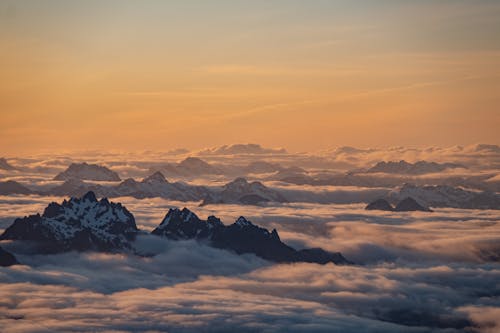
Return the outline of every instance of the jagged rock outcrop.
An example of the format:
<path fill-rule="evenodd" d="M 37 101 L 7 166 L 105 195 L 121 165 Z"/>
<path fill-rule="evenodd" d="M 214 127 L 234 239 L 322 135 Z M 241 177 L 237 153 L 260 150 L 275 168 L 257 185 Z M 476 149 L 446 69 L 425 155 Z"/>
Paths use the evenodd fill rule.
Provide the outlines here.
<path fill-rule="evenodd" d="M 176 240 L 185 239 L 194 239 L 206 242 L 211 246 L 232 251 L 238 254 L 251 253 L 264 259 L 276 262 L 308 262 L 324 264 L 331 262 L 337 264 L 346 264 L 351 263 L 339 253 L 333 253 L 318 248 L 312 249 L 296 250 L 281 241 L 278 232 L 274 229 L 270 232 L 266 229 L 255 225 L 243 217 L 238 218 L 235 223 L 225 226 L 218 218 L 211 216 L 204 222 L 192 212 L 186 208 L 182 209 L 170 209 L 160 225 L 154 230 L 152 234 Z"/>

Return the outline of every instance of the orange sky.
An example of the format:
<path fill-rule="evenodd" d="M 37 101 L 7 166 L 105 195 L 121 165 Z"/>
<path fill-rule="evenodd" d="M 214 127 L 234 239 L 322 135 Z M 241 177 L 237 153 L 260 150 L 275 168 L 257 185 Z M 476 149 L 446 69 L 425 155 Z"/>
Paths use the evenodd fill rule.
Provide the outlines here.
<path fill-rule="evenodd" d="M 312 150 L 341 145 L 368 146 L 401 145 L 449 145 L 479 142 L 500 143 L 500 3 L 493 1 L 369 1 L 352 3 L 336 1 L 212 1 L 167 2 L 163 1 L 97 1 L 81 2 L 55 1 L 0 1 L 0 146 L 5 155 L 51 149 L 167 149 L 179 147 L 196 148 L 239 142 L 254 142 L 269 146 L 283 146 L 292 150 Z"/>

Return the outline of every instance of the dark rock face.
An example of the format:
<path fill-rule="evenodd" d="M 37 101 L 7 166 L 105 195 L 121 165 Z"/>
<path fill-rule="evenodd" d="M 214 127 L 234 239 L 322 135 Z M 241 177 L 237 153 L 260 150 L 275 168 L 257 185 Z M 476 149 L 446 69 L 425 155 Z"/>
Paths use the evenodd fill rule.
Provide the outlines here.
<path fill-rule="evenodd" d="M 324 264 L 331 262 L 337 264 L 350 264 L 340 253 L 333 253 L 325 251 L 321 249 L 307 249 L 298 251 L 282 242 L 276 230 L 270 232 L 266 229 L 255 225 L 241 216 L 233 225 L 225 226 L 217 217 L 211 216 L 205 221 L 203 221 L 185 207 L 183 210 L 173 209 L 169 210 L 163 221 L 152 233 L 156 235 L 165 237 L 176 240 L 183 239 L 195 239 L 208 242 L 212 246 L 219 248 L 233 251 L 238 254 L 251 253 L 270 261 L 287 263 L 294 262 L 308 262 Z"/>
<path fill-rule="evenodd" d="M 186 208 L 181 210 L 177 209 L 170 209 L 166 216 L 158 227 L 152 231 L 152 234 L 166 237 L 174 240 L 187 239 L 205 239 L 210 238 L 213 234 L 214 230 L 224 226 L 220 220 L 214 216 L 210 216 L 207 221 L 202 221 L 193 213 Z"/>
<path fill-rule="evenodd" d="M 81 251 L 89 250 L 112 251 L 131 249 L 131 243 L 138 231 L 133 215 L 124 207 L 120 204 L 111 203 L 105 198 L 98 201 L 93 192 L 89 192 L 81 198 L 73 198 L 60 204 L 54 202 L 48 205 L 42 215 L 38 214 L 16 219 L 12 225 L 8 227 L 0 237 L 3 240 L 25 240 L 39 242 L 41 252 L 61 252 L 74 250 Z"/>
<path fill-rule="evenodd" d="M 19 183 L 15 181 L 6 181 L 4 182 L 0 182 L 0 195 L 21 194 L 29 194 L 33 193 L 31 190 Z"/>
<path fill-rule="evenodd" d="M 119 181 L 121 180 L 117 173 L 111 170 L 106 167 L 93 164 L 89 164 L 85 163 L 73 163 L 64 171 L 58 174 L 53 180 L 62 180 L 77 179 L 82 180 L 105 181 Z"/>
<path fill-rule="evenodd" d="M 11 253 L 6 251 L 0 247 L 0 266 L 5 267 L 14 265 L 19 264 L 19 263 L 15 257 Z"/>
<path fill-rule="evenodd" d="M 408 197 L 398 203 L 394 209 L 394 210 L 399 212 L 410 211 L 417 211 L 432 212 L 432 210 L 419 204 L 416 200 L 410 197 Z"/>
<path fill-rule="evenodd" d="M 378 210 L 389 211 L 393 211 L 394 209 L 390 203 L 387 200 L 383 199 L 378 199 L 373 202 L 372 202 L 365 207 L 366 210 Z"/>

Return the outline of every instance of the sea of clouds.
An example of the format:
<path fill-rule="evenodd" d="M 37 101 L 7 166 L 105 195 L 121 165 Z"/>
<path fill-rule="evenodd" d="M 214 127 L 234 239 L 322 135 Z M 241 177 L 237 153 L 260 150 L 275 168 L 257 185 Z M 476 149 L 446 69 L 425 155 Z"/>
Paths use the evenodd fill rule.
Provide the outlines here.
<path fill-rule="evenodd" d="M 149 231 L 159 224 L 170 207 L 188 207 L 202 218 L 212 214 L 219 216 L 228 225 L 241 215 L 266 228 L 276 228 L 282 240 L 295 247 L 318 247 L 341 252 L 357 265 L 346 266 L 307 264 L 274 264 L 251 255 L 240 256 L 193 241 L 170 241 L 147 235 L 139 237 L 136 246 L 146 253 L 155 253 L 155 257 L 141 257 L 132 255 L 92 253 L 68 253 L 53 255 L 17 254 L 23 265 L 0 269 L 0 326 L 4 332 L 96 331 L 243 332 L 497 332 L 500 328 L 500 212 L 492 210 L 437 209 L 434 213 L 402 213 L 365 211 L 362 204 L 332 204 L 298 203 L 262 207 L 231 205 L 211 205 L 197 208 L 197 203 L 173 202 L 158 198 L 152 199 L 115 198 L 133 213 L 140 228 Z M 30 196 L 2 196 L 0 200 L 0 229 L 6 228 L 15 218 L 42 211 L 48 202 L 63 198 Z M 6 249 L 13 244 L 1 243 Z"/>

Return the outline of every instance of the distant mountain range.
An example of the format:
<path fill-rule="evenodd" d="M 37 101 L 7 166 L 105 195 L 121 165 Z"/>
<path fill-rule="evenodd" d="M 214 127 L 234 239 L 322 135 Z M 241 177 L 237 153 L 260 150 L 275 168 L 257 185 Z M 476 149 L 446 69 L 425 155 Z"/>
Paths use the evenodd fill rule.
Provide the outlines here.
<path fill-rule="evenodd" d="M 372 173 L 391 173 L 402 174 L 419 175 L 423 174 L 441 172 L 447 169 L 464 168 L 466 167 L 460 164 L 450 163 L 441 163 L 423 161 L 419 161 L 415 163 L 409 163 L 403 160 L 397 162 L 387 162 L 383 161 L 378 163 L 374 166 L 365 172 Z"/>
<path fill-rule="evenodd" d="M 106 167 L 95 164 L 89 164 L 85 163 L 73 163 L 64 171 L 55 176 L 53 180 L 62 180 L 77 179 L 82 180 L 105 181 L 119 181 L 121 180 L 117 173 L 113 171 Z"/>
<path fill-rule="evenodd" d="M 250 174 L 257 174 L 279 172 L 289 169 L 276 163 L 272 163 L 264 161 L 257 161 L 251 162 L 245 165 L 225 165 L 208 163 L 197 157 L 187 157 L 187 158 L 178 163 L 168 163 L 154 166 L 148 169 L 151 173 L 160 172 L 166 176 L 171 178 L 188 177 L 197 177 L 211 175 L 242 176 Z M 297 169 L 305 171 L 299 168 L 294 168 L 296 171 Z"/>
<path fill-rule="evenodd" d="M 93 192 L 89 192 L 80 198 L 72 198 L 68 201 L 64 200 L 62 204 L 54 203 L 49 204 L 42 215 L 38 214 L 16 219 L 12 225 L 8 227 L 0 237 L 0 240 L 27 241 L 34 242 L 39 253 L 54 253 L 72 251 L 94 251 L 135 253 L 134 240 L 139 233 L 147 233 L 137 228 L 133 215 L 119 203 L 110 202 L 105 198 L 98 200 Z M 347 264 L 351 263 L 339 253 L 333 253 L 318 248 L 297 250 L 281 242 L 276 229 L 270 232 L 241 217 L 233 225 L 225 226 L 218 218 L 211 216 L 205 221 L 200 220 L 194 213 L 185 208 L 181 210 L 171 208 L 161 223 L 151 234 L 173 240 L 195 239 L 214 247 L 232 251 L 238 254 L 249 253 L 254 254 L 264 259 L 276 262 L 301 262 Z M 9 263 L 9 253 L 0 251 L 0 260 Z"/>
<path fill-rule="evenodd" d="M 407 197 L 397 203 L 397 204 L 394 208 L 386 199 L 379 199 L 372 202 L 366 206 L 365 210 L 378 210 L 400 212 L 422 211 L 425 212 L 432 212 L 432 210 L 427 207 L 425 207 L 420 204 L 414 199 L 410 197 Z"/>
<path fill-rule="evenodd" d="M 496 193 L 485 191 L 474 191 L 468 190 L 458 187 L 454 187 L 442 185 L 432 186 L 419 186 L 411 184 L 406 184 L 393 190 L 388 195 L 388 199 L 394 201 L 398 201 L 408 197 L 413 198 L 422 205 L 434 207 L 445 207 L 469 209 L 500 209 L 500 195 Z"/>
<path fill-rule="evenodd" d="M 249 182 L 243 178 L 238 178 L 221 187 L 211 187 L 192 185 L 182 182 L 169 182 L 159 171 L 140 181 L 132 179 L 127 179 L 116 185 L 103 185 L 71 179 L 61 184 L 48 189 L 33 189 L 14 181 L 0 182 L 0 195 L 21 194 L 25 195 L 30 194 L 64 196 L 80 196 L 89 191 L 93 191 L 99 196 L 114 197 L 129 196 L 142 199 L 157 197 L 179 201 L 201 201 L 201 205 L 218 204 L 264 205 L 269 202 L 317 202 L 326 203 L 337 202 L 312 192 L 284 189 L 275 189 L 258 182 Z M 425 207 L 445 207 L 469 209 L 500 209 L 500 195 L 494 192 L 469 190 L 462 188 L 443 185 L 426 185 L 422 186 L 409 184 L 405 184 L 390 190 L 381 189 L 361 196 L 356 200 L 356 196 L 350 193 L 351 202 L 368 202 L 378 196 L 396 203 L 408 197 L 415 199 L 418 203 Z"/>
<path fill-rule="evenodd" d="M 255 182 L 249 183 L 245 178 L 238 178 L 233 181 L 223 186 L 220 191 L 215 190 L 208 193 L 201 205 L 214 204 L 239 204 L 258 205 L 267 202 L 287 202 L 286 198 L 278 192 L 271 189 L 265 186 L 260 182 Z"/>

